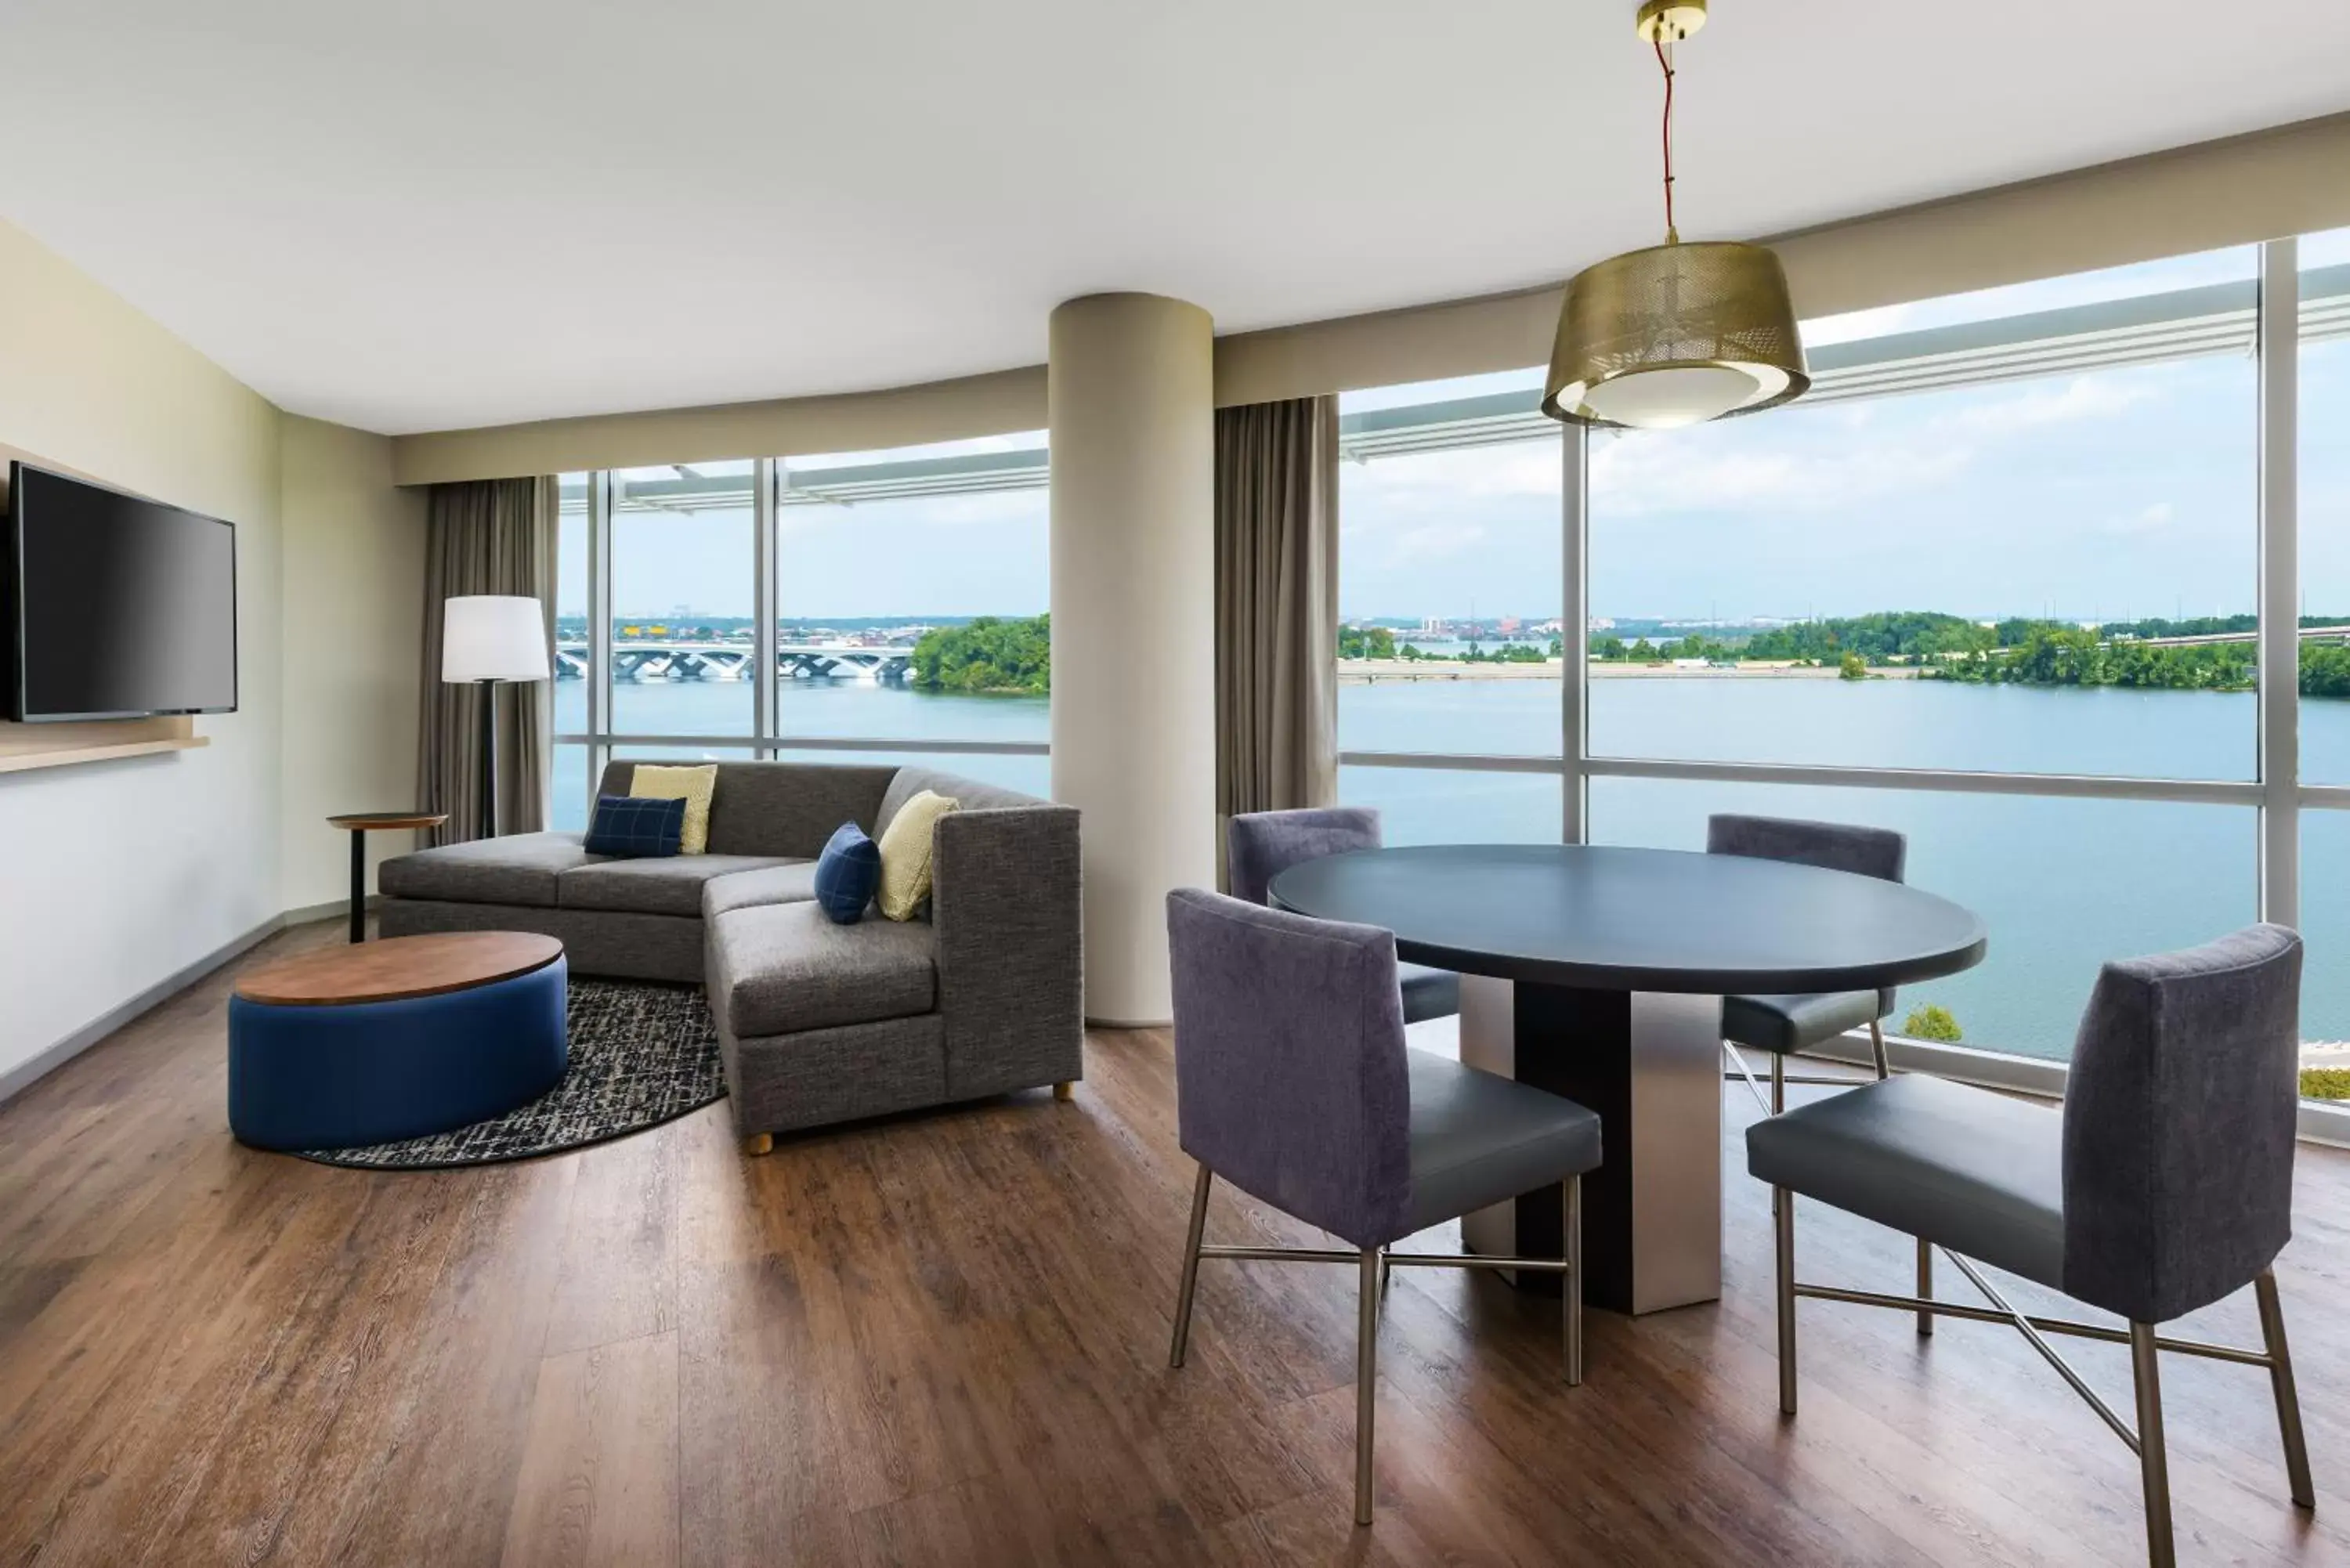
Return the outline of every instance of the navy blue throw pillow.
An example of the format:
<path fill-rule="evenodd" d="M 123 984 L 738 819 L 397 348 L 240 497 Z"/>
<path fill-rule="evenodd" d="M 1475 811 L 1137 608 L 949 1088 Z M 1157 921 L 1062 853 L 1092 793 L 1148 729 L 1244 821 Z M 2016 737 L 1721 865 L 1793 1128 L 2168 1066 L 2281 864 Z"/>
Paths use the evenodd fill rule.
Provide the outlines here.
<path fill-rule="evenodd" d="M 840 825 L 821 852 L 815 877 L 815 897 L 827 916 L 837 924 L 857 923 L 878 889 L 882 864 L 878 845 L 853 821 Z"/>
<path fill-rule="evenodd" d="M 591 854 L 624 857 L 672 857 L 680 854 L 687 802 L 683 797 L 664 799 L 599 795 L 583 846 Z"/>

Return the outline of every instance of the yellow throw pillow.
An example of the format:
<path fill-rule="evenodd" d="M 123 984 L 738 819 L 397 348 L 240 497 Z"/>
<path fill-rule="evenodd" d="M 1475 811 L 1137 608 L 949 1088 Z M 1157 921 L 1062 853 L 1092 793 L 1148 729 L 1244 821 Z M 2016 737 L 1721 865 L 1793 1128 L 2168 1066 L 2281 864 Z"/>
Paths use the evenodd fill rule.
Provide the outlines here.
<path fill-rule="evenodd" d="M 680 848 L 681 855 L 700 855 L 707 852 L 708 832 L 717 765 L 677 766 L 641 764 L 635 768 L 629 787 L 630 797 L 654 799 L 683 799 L 687 802 Z"/>
<path fill-rule="evenodd" d="M 959 809 L 959 801 L 924 789 L 904 802 L 880 837 L 881 875 L 877 904 L 886 919 L 901 922 L 912 919 L 931 892 L 935 826 L 940 818 Z"/>

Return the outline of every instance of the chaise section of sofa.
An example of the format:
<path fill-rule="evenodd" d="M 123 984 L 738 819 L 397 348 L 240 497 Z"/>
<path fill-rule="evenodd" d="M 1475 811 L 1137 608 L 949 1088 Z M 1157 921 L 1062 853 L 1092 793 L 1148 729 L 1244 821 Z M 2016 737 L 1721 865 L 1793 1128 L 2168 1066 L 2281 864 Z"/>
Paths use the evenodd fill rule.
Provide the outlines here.
<path fill-rule="evenodd" d="M 927 918 L 897 925 L 871 913 L 855 926 L 835 927 L 813 906 L 739 904 L 733 878 L 705 892 L 710 997 L 735 1093 L 738 1127 L 749 1137 L 1074 1080 L 1082 1075 L 1082 909 L 1077 811 L 935 770 L 899 768 L 879 806 L 881 831 L 908 799 L 925 788 L 957 799 L 959 806 L 935 827 L 932 898 Z M 840 1054 L 848 1037 L 860 1054 Z"/>
<path fill-rule="evenodd" d="M 718 763 L 708 855 L 629 862 L 587 855 L 578 835 L 536 834 L 436 848 L 383 863 L 383 933 L 492 929 L 540 930 L 565 940 L 574 972 L 706 984 L 739 1129 L 756 1149 L 776 1133 L 1075 1080 L 1082 1075 L 1082 908 L 1077 811 L 938 770 L 771 763 Z M 935 829 L 932 900 L 918 919 L 835 925 L 813 902 L 815 857 L 840 822 L 854 820 L 878 838 L 907 800 L 926 788 L 959 801 Z M 626 794 L 632 762 L 608 767 L 601 793 Z"/>

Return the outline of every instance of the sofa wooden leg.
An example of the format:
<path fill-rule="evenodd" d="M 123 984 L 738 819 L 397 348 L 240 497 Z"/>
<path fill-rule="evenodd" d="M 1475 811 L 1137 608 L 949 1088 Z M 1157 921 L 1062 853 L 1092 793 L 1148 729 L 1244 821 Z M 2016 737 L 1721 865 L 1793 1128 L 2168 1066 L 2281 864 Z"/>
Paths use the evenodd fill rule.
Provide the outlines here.
<path fill-rule="evenodd" d="M 774 1146 L 774 1137 L 772 1134 L 764 1132 L 743 1138 L 743 1147 L 745 1155 L 754 1157 L 764 1156 L 771 1152 Z"/>
<path fill-rule="evenodd" d="M 1074 1100 L 1075 1081 L 1061 1081 L 1055 1084 L 1054 1094 L 1056 1100 L 1065 1101 Z"/>

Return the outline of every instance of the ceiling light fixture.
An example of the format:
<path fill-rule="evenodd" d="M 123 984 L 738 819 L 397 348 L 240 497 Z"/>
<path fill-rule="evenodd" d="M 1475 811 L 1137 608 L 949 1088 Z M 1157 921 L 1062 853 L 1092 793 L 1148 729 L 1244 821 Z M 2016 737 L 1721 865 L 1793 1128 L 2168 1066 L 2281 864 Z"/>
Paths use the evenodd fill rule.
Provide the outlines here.
<path fill-rule="evenodd" d="M 1674 224 L 1672 155 L 1673 46 L 1693 35 L 1706 20 L 1706 0 L 1645 0 L 1638 11 L 1637 31 L 1654 49 L 1665 80 L 1663 141 L 1666 243 L 1598 262 L 1569 280 L 1542 403 L 1543 412 L 1568 423 L 1650 429 L 1675 428 L 1789 402 L 1808 389 L 1809 378 L 1783 270 L 1774 252 L 1741 243 L 1680 243 Z"/>

